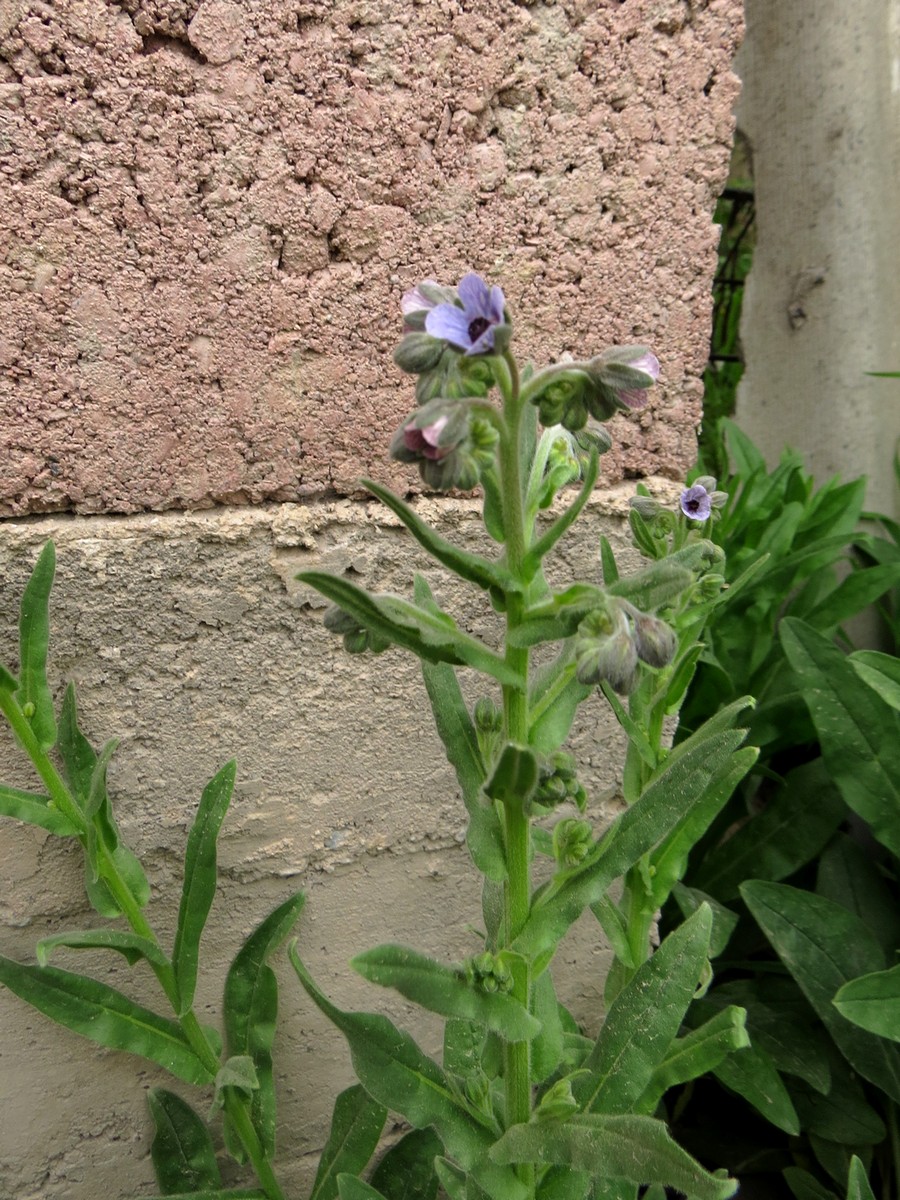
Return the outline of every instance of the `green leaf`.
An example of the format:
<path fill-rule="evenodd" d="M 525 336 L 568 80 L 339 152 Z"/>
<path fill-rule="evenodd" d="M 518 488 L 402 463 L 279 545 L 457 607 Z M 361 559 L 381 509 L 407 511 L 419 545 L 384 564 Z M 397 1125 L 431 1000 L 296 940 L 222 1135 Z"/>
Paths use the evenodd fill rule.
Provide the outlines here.
<path fill-rule="evenodd" d="M 266 1194 L 258 1189 L 253 1188 L 249 1189 L 238 1188 L 240 1189 L 207 1189 L 185 1193 L 176 1193 L 178 1200 L 267 1200 Z M 141 1200 L 164 1200 L 164 1195 L 149 1197 L 145 1197 Z"/>
<path fill-rule="evenodd" d="M 672 895 L 684 918 L 688 917 L 697 911 L 702 904 L 708 904 L 713 914 L 713 926 L 710 940 L 709 955 L 710 959 L 714 959 L 724 951 L 739 921 L 738 915 L 704 892 L 678 883 L 672 888 Z"/>
<path fill-rule="evenodd" d="M 564 1164 L 601 1178 L 626 1179 L 639 1184 L 664 1184 L 682 1191 L 689 1200 L 729 1200 L 737 1191 L 737 1181 L 715 1176 L 706 1171 L 673 1141 L 662 1123 L 645 1116 L 597 1114 L 575 1115 L 563 1124 L 547 1122 L 514 1126 L 503 1135 L 491 1151 L 491 1158 L 500 1163 L 536 1162 Z"/>
<path fill-rule="evenodd" d="M 97 757 L 91 745 L 79 728 L 76 695 L 74 684 L 69 683 L 65 692 L 60 715 L 58 748 L 63 764 L 64 774 L 71 790 L 83 806 L 87 804 Z"/>
<path fill-rule="evenodd" d="M 789 772 L 782 786 L 772 793 L 762 811 L 746 820 L 731 836 L 704 856 L 691 882 L 726 903 L 738 896 L 741 883 L 749 877 L 777 881 L 787 877 L 816 857 L 848 814 L 846 807 L 822 759 L 816 759 Z M 809 802 L 814 795 L 815 805 Z"/>
<path fill-rule="evenodd" d="M 55 744 L 57 732 L 53 701 L 46 674 L 49 639 L 49 599 L 55 571 L 55 545 L 49 541 L 41 552 L 23 593 L 20 610 L 20 682 L 16 697 L 41 748 L 48 751 Z"/>
<path fill-rule="evenodd" d="M 301 572 L 296 578 L 314 588 L 353 617 L 364 627 L 388 642 L 406 648 L 427 662 L 446 662 L 457 665 L 468 665 L 506 685 L 521 687 L 523 682 L 519 674 L 477 639 L 463 633 L 448 616 L 440 617 L 398 597 L 386 595 L 372 595 L 341 578 L 318 572 Z"/>
<path fill-rule="evenodd" d="M 447 758 L 455 771 L 469 819 L 466 838 L 469 851 L 477 868 L 491 879 L 502 881 L 507 875 L 499 816 L 493 806 L 483 804 L 481 791 L 485 778 L 485 769 L 474 728 L 453 668 L 447 664 L 434 664 L 423 661 L 421 666 L 438 733 L 444 746 Z"/>
<path fill-rule="evenodd" d="M 523 561 L 523 572 L 526 578 L 530 578 L 539 568 L 543 559 L 572 525 L 578 517 L 591 496 L 599 473 L 599 455 L 595 447 L 592 449 L 589 463 L 585 470 L 582 486 L 577 497 L 528 549 Z"/>
<path fill-rule="evenodd" d="M 296 893 L 275 909 L 247 939 L 230 966 L 224 987 L 223 1010 L 227 1050 L 230 1056 L 248 1055 L 254 1063 L 259 1084 L 251 1099 L 251 1115 L 267 1155 L 272 1158 L 275 1152 L 276 1106 L 273 1075 L 272 1052 L 275 1037 L 278 1002 L 277 979 L 266 961 L 291 932 L 304 906 L 304 893 Z"/>
<path fill-rule="evenodd" d="M 892 655 L 870 650 L 859 650 L 849 655 L 848 660 L 860 678 L 878 694 L 882 700 L 896 710 L 900 710 L 900 658 Z"/>
<path fill-rule="evenodd" d="M 437 560 L 454 572 L 458 576 L 487 590 L 497 588 L 505 592 L 521 590 L 521 585 L 507 569 L 479 555 L 475 555 L 463 550 L 442 537 L 417 515 L 413 509 L 388 489 L 368 479 L 362 479 L 361 484 L 394 512 L 422 546 Z"/>
<path fill-rule="evenodd" d="M 665 1058 L 654 1071 L 649 1084 L 635 1104 L 636 1111 L 648 1115 L 653 1114 L 665 1092 L 671 1087 L 688 1082 L 714 1070 L 731 1053 L 746 1048 L 750 1043 L 746 1030 L 746 1011 L 735 1006 L 730 1006 L 683 1037 L 673 1041 Z"/>
<path fill-rule="evenodd" d="M 637 802 L 618 818 L 581 866 L 567 874 L 561 881 L 538 898 L 522 931 L 515 941 L 514 948 L 528 957 L 535 956 L 556 943 L 584 909 L 599 900 L 611 883 L 668 835 L 716 782 L 731 771 L 733 756 L 745 736 L 742 730 L 723 730 L 707 725 L 674 750 Z"/>
<path fill-rule="evenodd" d="M 176 1023 L 163 1018 L 135 1003 L 121 993 L 90 978 L 53 968 L 23 965 L 0 956 L 0 983 L 53 1020 L 101 1045 L 134 1053 L 162 1066 L 172 1074 L 188 1083 L 204 1085 L 212 1082 L 212 1074 L 195 1054 Z"/>
<path fill-rule="evenodd" d="M 195 819 L 188 838 L 185 855 L 182 893 L 172 958 L 179 994 L 179 1016 L 185 1015 L 192 1007 L 197 977 L 200 938 L 216 892 L 216 842 L 234 787 L 236 764 L 232 761 L 224 766 L 209 782 L 203 792 Z"/>
<path fill-rule="evenodd" d="M 75 949 L 110 949 L 123 955 L 131 966 L 142 958 L 154 966 L 164 967 L 168 965 L 168 961 L 158 945 L 148 939 L 130 932 L 106 929 L 93 930 L 67 932 L 41 939 L 36 946 L 35 951 L 40 967 L 46 966 L 52 951 L 59 947 Z"/>
<path fill-rule="evenodd" d="M 200 1189 L 221 1189 L 221 1178 L 210 1133 L 205 1123 L 185 1101 L 175 1094 L 164 1089 L 154 1088 L 148 1094 L 148 1103 L 155 1127 L 155 1133 L 151 1146 L 151 1155 L 157 1182 L 164 1195 L 177 1195 Z"/>
<path fill-rule="evenodd" d="M 813 1175 L 798 1167 L 786 1167 L 783 1172 L 784 1177 L 790 1188 L 796 1200 L 838 1200 L 835 1193 L 819 1182 Z"/>
<path fill-rule="evenodd" d="M 792 1093 L 802 1127 L 807 1133 L 850 1147 L 875 1145 L 883 1141 L 886 1135 L 886 1128 L 879 1115 L 868 1101 L 858 1076 L 852 1073 L 833 1048 L 833 1054 L 838 1057 L 838 1062 L 830 1064 L 835 1084 L 828 1095 L 816 1093 L 801 1084 L 792 1086 Z"/>
<path fill-rule="evenodd" d="M 0 815 L 5 816 L 37 826 L 61 837 L 77 836 L 79 831 L 63 814 L 54 807 L 49 797 L 0 785 Z"/>
<path fill-rule="evenodd" d="M 344 1012 L 338 1009 L 320 992 L 292 946 L 288 955 L 304 989 L 323 1014 L 343 1033 L 348 1042 L 355 1072 L 365 1089 L 386 1107 L 403 1115 L 414 1128 L 433 1126 L 450 1155 L 465 1169 L 475 1174 L 489 1191 L 494 1188 L 508 1200 L 527 1200 L 527 1191 L 512 1172 L 485 1162 L 485 1155 L 495 1139 L 493 1129 L 486 1118 L 477 1118 L 460 1104 L 447 1077 L 438 1065 L 425 1055 L 410 1036 L 400 1031 L 385 1017 L 378 1014 Z"/>
<path fill-rule="evenodd" d="M 900 1054 L 894 1046 L 858 1028 L 838 1013 L 831 1000 L 845 982 L 884 966 L 883 954 L 872 936 L 855 915 L 838 905 L 814 894 L 780 884 L 752 881 L 742 886 L 741 893 L 757 922 L 821 1019 L 841 1051 L 856 1071 L 896 1100 L 900 1100 Z"/>
<path fill-rule="evenodd" d="M 603 580 L 604 586 L 608 588 L 617 582 L 619 578 L 618 569 L 612 547 L 605 535 L 600 536 L 600 551 Z"/>
<path fill-rule="evenodd" d="M 694 577 L 690 569 L 681 565 L 672 554 L 619 581 L 608 589 L 610 594 L 627 600 L 643 611 L 652 611 L 673 601 L 692 585 Z"/>
<path fill-rule="evenodd" d="M 337 1182 L 340 1200 L 386 1200 L 374 1187 L 355 1176 L 347 1174 L 341 1174 L 338 1178 Z"/>
<path fill-rule="evenodd" d="M 477 1022 L 511 1042 L 532 1040 L 540 1029 L 540 1024 L 521 1003 L 502 993 L 487 994 L 476 990 L 461 970 L 445 966 L 409 948 L 396 945 L 382 945 L 354 957 L 350 965 L 366 979 L 381 986 L 393 987 L 402 995 L 429 1011 L 445 1016 Z"/>
<path fill-rule="evenodd" d="M 697 913 L 666 938 L 656 952 L 641 965 L 612 1003 L 594 1047 L 582 1066 L 591 1074 L 578 1080 L 573 1090 L 581 1110 L 619 1114 L 633 1111 L 634 1104 L 645 1091 L 678 1032 L 706 964 L 712 920 L 710 909 L 703 905 Z"/>
<path fill-rule="evenodd" d="M 847 1200 L 876 1200 L 875 1196 L 866 1174 L 862 1161 L 855 1155 L 851 1158 L 851 1163 L 848 1181 Z"/>
<path fill-rule="evenodd" d="M 431 1129 L 410 1131 L 383 1155 L 371 1176 L 371 1184 L 388 1200 L 435 1200 L 438 1189 L 438 1179 L 434 1163 L 435 1158 L 443 1153 L 441 1141 Z"/>
<path fill-rule="evenodd" d="M 537 762 L 534 753 L 528 748 L 507 744 L 502 751 L 490 779 L 485 785 L 484 792 L 489 798 L 507 805 L 515 805 L 520 811 L 524 809 L 537 784 L 538 774 Z"/>
<path fill-rule="evenodd" d="M 900 943 L 900 914 L 893 894 L 869 848 L 852 835 L 840 834 L 833 839 L 819 858 L 816 892 L 855 913 L 875 936 L 888 956 L 892 956 Z"/>
<path fill-rule="evenodd" d="M 808 625 L 824 634 L 831 634 L 842 624 L 877 600 L 900 582 L 900 574 L 895 564 L 865 568 L 851 572 L 824 600 L 804 617 Z"/>
<path fill-rule="evenodd" d="M 230 1088 L 242 1093 L 248 1100 L 259 1087 L 259 1082 L 253 1061 L 248 1055 L 230 1056 L 216 1073 L 214 1084 L 214 1095 L 211 1112 L 214 1113 L 226 1104 L 226 1089 Z"/>
<path fill-rule="evenodd" d="M 529 698 L 530 723 L 527 743 L 538 753 L 551 754 L 562 746 L 570 732 L 578 707 L 594 691 L 591 686 L 580 683 L 575 676 L 575 664 L 570 645 L 555 661 L 536 671 Z"/>
<path fill-rule="evenodd" d="M 16 692 L 20 686 L 19 680 L 4 666 L 0 663 L 0 692 L 12 694 Z"/>
<path fill-rule="evenodd" d="M 329 1137 L 320 1157 L 318 1169 L 309 1200 L 334 1200 L 338 1193 L 337 1177 L 342 1172 L 358 1174 L 364 1169 L 376 1148 L 387 1117 L 386 1109 L 370 1097 L 360 1085 L 354 1085 L 339 1094 L 335 1102 Z"/>
<path fill-rule="evenodd" d="M 442 1061 L 445 1072 L 463 1079 L 477 1074 L 481 1067 L 481 1058 L 485 1040 L 485 1031 L 483 1025 L 474 1022 L 451 1018 L 445 1022 L 444 1028 Z"/>
<path fill-rule="evenodd" d="M 900 854 L 900 718 L 859 677 L 844 655 L 826 639 L 797 620 L 786 619 L 781 625 L 781 639 L 787 655 L 804 688 L 804 697 L 818 733 L 826 766 L 848 805 L 869 824 L 874 835 L 895 854 Z"/>
<path fill-rule="evenodd" d="M 852 980 L 841 987 L 834 998 L 835 1007 L 845 1017 L 856 1025 L 881 1037 L 900 1042 L 900 964 L 891 969 L 867 974 Z"/>
<path fill-rule="evenodd" d="M 556 994 L 551 973 L 545 970 L 534 982 L 532 992 L 532 1010 L 540 1025 L 540 1031 L 531 1046 L 531 1077 L 534 1084 L 542 1083 L 558 1070 L 561 1063 L 565 1061 L 564 1032 L 559 1004 Z"/>
<path fill-rule="evenodd" d="M 771 1060 L 761 1049 L 751 1045 L 737 1054 L 724 1058 L 714 1069 L 714 1074 L 724 1085 L 744 1098 L 776 1127 L 793 1136 L 800 1134 L 801 1124 L 789 1093 Z"/>
<path fill-rule="evenodd" d="M 438 1157 L 435 1161 L 435 1169 L 440 1185 L 452 1200 L 467 1200 L 468 1196 L 467 1185 L 468 1178 L 466 1173 L 461 1170 L 456 1165 L 444 1158 Z"/>

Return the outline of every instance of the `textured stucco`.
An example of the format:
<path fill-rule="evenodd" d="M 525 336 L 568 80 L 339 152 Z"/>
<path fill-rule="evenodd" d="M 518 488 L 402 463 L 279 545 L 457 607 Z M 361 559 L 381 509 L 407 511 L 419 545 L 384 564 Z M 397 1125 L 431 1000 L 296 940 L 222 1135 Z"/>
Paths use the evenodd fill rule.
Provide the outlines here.
<path fill-rule="evenodd" d="M 663 381 L 651 408 L 632 421 L 620 418 L 608 478 L 660 472 L 676 479 L 693 460 L 717 236 L 710 213 L 725 175 L 737 82 L 729 67 L 742 30 L 741 0 L 572 0 L 524 5 L 505 0 L 78 0 L 3 0 L 0 23 L 0 515 L 47 511 L 118 512 L 318 497 L 352 492 L 360 475 L 374 471 L 386 441 L 410 407 L 391 360 L 400 292 L 423 275 L 454 280 L 471 266 L 504 283 L 524 342 L 539 358 L 599 351 L 612 342 L 647 341 L 663 361 Z M 414 482 L 395 467 L 395 484 Z"/>
<path fill-rule="evenodd" d="M 238 785 L 220 844 L 221 885 L 204 945 L 200 1005 L 215 1021 L 225 968 L 240 941 L 263 915 L 299 887 L 310 897 L 299 930 L 301 947 L 321 984 L 345 1005 L 388 1011 L 404 1023 L 412 1006 L 354 977 L 346 964 L 351 955 L 381 941 L 402 941 L 455 961 L 478 949 L 469 927 L 480 923 L 477 878 L 462 844 L 466 822 L 454 779 L 434 734 L 417 664 L 394 649 L 377 658 L 347 656 L 321 626 L 321 600 L 293 579 L 301 568 L 347 572 L 367 586 L 409 593 L 413 572 L 424 569 L 441 601 L 474 633 L 496 636 L 479 592 L 429 567 L 422 552 L 383 507 L 344 500 L 324 505 L 225 509 L 213 513 L 47 518 L 3 524 L 0 545 L 0 659 L 15 665 L 15 614 L 23 583 L 44 539 L 56 539 L 59 565 L 52 609 L 51 678 L 57 691 L 72 679 L 79 689 L 82 723 L 94 743 L 121 738 L 109 775 L 124 836 L 141 854 L 154 890 L 149 919 L 170 938 L 176 912 L 186 831 L 204 783 L 227 758 L 238 756 Z M 143 1092 L 163 1078 L 124 1055 L 104 1052 L 61 1029 L 0 989 L 0 1090 L 6 1098 L 0 1132 L 0 1200 L 93 1200 L 151 1192 L 148 1125 Z M 279 955 L 283 990 L 278 1059 L 281 1143 L 293 1195 L 314 1168 L 335 1093 L 351 1079 L 346 1047 L 311 1007 Z M 34 942 L 50 932 L 97 925 L 84 900 L 78 854 L 68 844 L 13 822 L 1 821 L 0 952 L 32 962 Z M 571 737 L 598 826 L 613 812 L 623 742 L 603 700 L 588 702 Z M 623 564 L 634 563 L 623 517 L 632 487 L 597 493 L 585 518 L 553 558 L 558 579 L 598 578 L 598 532 L 607 532 Z M 598 1025 L 605 956 L 598 926 L 590 917 L 563 946 L 557 963 L 563 993 L 589 1027 Z M 477 504 L 420 500 L 420 511 L 452 538 L 477 546 Z M 147 972 L 116 967 L 107 957 L 92 960 L 101 977 L 155 1004 L 161 1003 Z M 0 739 L 0 781 L 34 787 L 4 730 Z M 412 1027 L 436 1050 L 436 1026 L 415 1017 Z M 62 951 L 56 961 L 77 970 L 89 960 Z"/>

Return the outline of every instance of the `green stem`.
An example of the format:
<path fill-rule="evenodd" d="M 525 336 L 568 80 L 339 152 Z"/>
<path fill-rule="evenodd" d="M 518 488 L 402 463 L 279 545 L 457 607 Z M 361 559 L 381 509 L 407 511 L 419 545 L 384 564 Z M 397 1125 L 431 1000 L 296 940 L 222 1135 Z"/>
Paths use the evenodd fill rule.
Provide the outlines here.
<path fill-rule="evenodd" d="M 28 721 L 14 697 L 8 692 L 0 690 L 0 710 L 5 716 L 16 738 L 25 751 L 48 790 L 50 798 L 57 810 L 65 816 L 78 831 L 78 836 L 83 839 L 87 832 L 87 824 L 84 814 L 49 758 L 38 742 Z"/>
<path fill-rule="evenodd" d="M 522 427 L 518 367 L 511 354 L 503 357 L 506 370 L 497 372 L 504 403 L 504 429 L 498 451 L 508 570 L 520 580 L 526 549 L 526 536 L 522 475 Z M 521 806 L 513 803 L 505 805 L 504 816 L 508 878 L 504 890 L 504 946 L 510 945 L 523 927 L 529 915 L 531 896 L 530 863 L 530 823 Z M 527 746 L 529 721 L 527 684 L 530 653 L 528 649 L 509 645 L 509 634 L 522 623 L 524 612 L 524 601 L 522 595 L 510 593 L 508 601 L 507 622 L 506 661 L 524 681 L 521 686 L 503 686 L 504 734 L 510 743 Z M 506 1126 L 528 1122 L 531 1112 L 530 1045 L 526 1042 L 507 1044 L 505 1053 Z M 512 996 L 526 1007 L 530 1007 L 530 979 L 527 963 L 513 965 Z M 533 1194 L 535 1169 L 532 1164 L 519 1164 L 518 1175 Z"/>

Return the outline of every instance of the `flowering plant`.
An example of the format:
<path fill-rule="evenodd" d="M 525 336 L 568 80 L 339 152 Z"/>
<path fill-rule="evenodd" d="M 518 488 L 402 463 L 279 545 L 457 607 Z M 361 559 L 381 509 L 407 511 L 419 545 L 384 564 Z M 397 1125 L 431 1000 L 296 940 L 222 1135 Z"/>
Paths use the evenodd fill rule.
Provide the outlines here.
<path fill-rule="evenodd" d="M 451 1200 L 638 1200 L 674 1188 L 692 1200 L 728 1200 L 736 1183 L 701 1166 L 672 1140 L 664 1122 L 666 1089 L 695 1078 L 747 1045 L 743 1009 L 732 1004 L 687 1033 L 681 1025 L 720 937 L 719 914 L 695 891 L 679 889 L 688 919 L 654 949 L 654 916 L 680 883 L 691 847 L 707 830 L 755 759 L 738 724 L 750 701 L 739 699 L 670 750 L 664 721 L 677 712 L 698 661 L 702 624 L 721 599 L 721 554 L 705 534 L 704 484 L 686 490 L 678 513 L 639 496 L 631 514 L 632 534 L 648 564 L 621 578 L 610 543 L 601 537 L 599 578 L 551 588 L 543 565 L 588 503 L 609 437 L 599 420 L 643 406 L 660 368 L 644 346 L 617 347 L 584 361 L 522 367 L 511 350 L 513 327 L 502 291 L 470 273 L 454 290 L 427 280 L 403 298 L 405 332 L 395 359 L 416 381 L 417 408 L 402 423 L 391 449 L 436 489 L 482 486 L 484 525 L 499 549 L 492 558 L 446 541 L 400 498 L 374 482 L 367 483 L 433 559 L 482 592 L 505 626 L 499 648 L 464 631 L 417 576 L 411 598 L 366 592 L 344 577 L 304 571 L 300 578 L 332 602 L 324 623 L 351 654 L 409 650 L 421 661 L 424 686 L 468 815 L 467 848 L 484 881 L 481 926 L 467 961 L 449 965 L 393 943 L 359 954 L 354 969 L 446 1020 L 442 1061 L 434 1062 L 384 1015 L 340 1011 L 319 988 L 292 943 L 289 956 L 303 988 L 346 1037 L 360 1083 L 338 1097 L 312 1200 L 433 1200 L 439 1183 Z M 229 967 L 223 998 L 224 1037 L 200 1023 L 194 1007 L 201 937 L 216 886 L 216 842 L 234 783 L 234 764 L 224 767 L 205 788 L 188 841 L 174 948 L 167 953 L 145 916 L 149 889 L 140 862 L 121 840 L 105 779 L 115 742 L 94 750 L 80 729 L 71 686 L 57 715 L 47 674 L 48 606 L 55 557 L 52 544 L 41 554 L 22 600 L 18 673 L 0 667 L 0 709 L 41 780 L 39 793 L 0 786 L 0 812 L 82 845 L 88 899 L 101 917 L 128 925 L 61 934 L 39 943 L 37 966 L 0 957 L 0 983 L 55 1020 L 103 1045 L 143 1056 L 183 1082 L 212 1090 L 212 1115 L 223 1114 L 225 1149 L 255 1177 L 249 1189 L 224 1188 L 208 1123 L 179 1095 L 161 1088 L 151 1093 L 154 1165 L 162 1194 L 203 1199 L 286 1200 L 274 1164 L 275 1098 L 272 1059 L 278 985 L 267 961 L 294 929 L 303 895 L 290 896 L 252 933 Z M 577 709 L 601 692 L 628 736 L 622 812 L 607 830 L 595 831 L 574 758 L 564 749 Z M 585 1037 L 555 992 L 551 966 L 560 939 L 586 909 L 596 917 L 616 955 L 606 986 L 607 1015 L 597 1038 Z M 165 1017 L 89 976 L 47 965 L 51 953 L 103 949 L 149 965 L 174 1016 Z M 359 1178 L 376 1147 L 389 1109 L 414 1128 L 381 1159 L 369 1183 Z M 463 669 L 478 692 L 470 707 L 459 679 Z M 537 887 L 531 877 L 537 855 L 547 863 Z M 559 493 L 576 482 L 579 491 L 565 503 Z"/>

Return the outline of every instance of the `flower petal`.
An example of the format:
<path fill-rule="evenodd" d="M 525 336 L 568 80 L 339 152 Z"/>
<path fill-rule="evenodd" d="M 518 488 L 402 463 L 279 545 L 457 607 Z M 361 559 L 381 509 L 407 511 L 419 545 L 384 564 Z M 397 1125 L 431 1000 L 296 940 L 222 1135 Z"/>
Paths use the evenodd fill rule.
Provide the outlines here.
<path fill-rule="evenodd" d="M 491 292 L 483 279 L 475 273 L 468 273 L 460 282 L 457 290 L 469 320 L 474 316 L 479 316 L 489 317 L 489 305 L 491 297 Z"/>
<path fill-rule="evenodd" d="M 468 332 L 471 318 L 461 309 L 451 304 L 441 304 L 428 313 L 425 324 L 426 330 L 431 336 L 445 340 L 462 349 L 466 350 L 471 346 L 472 342 Z"/>

